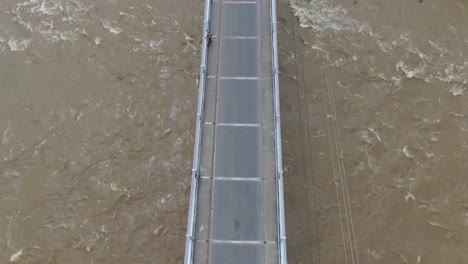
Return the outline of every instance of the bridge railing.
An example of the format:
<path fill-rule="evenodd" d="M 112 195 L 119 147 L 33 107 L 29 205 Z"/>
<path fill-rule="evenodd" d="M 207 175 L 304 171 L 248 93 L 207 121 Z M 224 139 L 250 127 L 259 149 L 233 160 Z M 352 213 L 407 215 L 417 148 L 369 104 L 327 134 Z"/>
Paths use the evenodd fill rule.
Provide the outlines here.
<path fill-rule="evenodd" d="M 278 201 L 277 205 L 278 223 L 278 236 L 279 258 L 279 264 L 287 264 L 286 237 L 284 203 L 283 165 L 282 158 L 282 148 L 281 123 L 280 102 L 279 79 L 278 49 L 277 32 L 277 6 L 276 0 L 271 0 L 271 14 L 270 14 L 272 38 L 272 49 L 273 85 L 274 102 L 275 128 L 276 169 L 277 185 L 277 196 Z"/>
<path fill-rule="evenodd" d="M 196 205 L 198 190 L 200 163 L 200 157 L 201 141 L 203 125 L 203 117 L 206 83 L 206 75 L 208 50 L 208 41 L 207 36 L 209 32 L 211 15 L 210 17 L 212 0 L 205 0 L 204 23 L 200 71 L 199 90 L 197 112 L 196 127 L 193 162 L 192 170 L 191 187 L 188 218 L 185 254 L 184 264 L 192 264 L 193 260 L 195 227 Z"/>

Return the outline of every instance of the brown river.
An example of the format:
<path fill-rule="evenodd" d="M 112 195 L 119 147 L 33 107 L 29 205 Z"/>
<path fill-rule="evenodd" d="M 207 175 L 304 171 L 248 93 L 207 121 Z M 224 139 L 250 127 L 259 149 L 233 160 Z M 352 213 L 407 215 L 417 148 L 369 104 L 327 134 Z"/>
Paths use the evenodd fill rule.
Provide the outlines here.
<path fill-rule="evenodd" d="M 178 264 L 183 262 L 194 133 L 204 1 L 200 0 L 28 0 L 1 0 L 0 6 L 0 263 L 115 264 Z M 278 9 L 285 181 L 289 263 L 341 263 L 466 264 L 468 258 L 468 0 L 281 0 Z"/>

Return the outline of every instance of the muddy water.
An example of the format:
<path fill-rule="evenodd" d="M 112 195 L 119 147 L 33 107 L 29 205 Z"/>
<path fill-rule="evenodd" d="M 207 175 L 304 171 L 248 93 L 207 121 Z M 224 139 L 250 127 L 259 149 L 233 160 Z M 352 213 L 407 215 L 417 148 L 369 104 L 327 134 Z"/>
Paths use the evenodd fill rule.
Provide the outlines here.
<path fill-rule="evenodd" d="M 182 263 L 189 186 L 203 6 L 201 1 L 148 1 L 32 0 L 25 2 L 7 0 L 0 3 L 0 262 L 37 263 Z M 436 1 L 293 0 L 279 2 L 281 73 L 288 237 L 290 263 L 468 263 L 468 201 L 466 183 L 468 144 L 468 86 L 468 3 L 462 0 Z"/>
<path fill-rule="evenodd" d="M 287 222 L 289 242 L 290 263 L 468 263 L 468 164 L 468 34 L 468 2 L 460 0 L 442 1 L 298 0 L 280 2 L 280 36 L 283 125 L 285 151 Z"/>
<path fill-rule="evenodd" d="M 37 0 L 25 1 L 7 0 L 0 3 L 0 263 L 7 263 L 11 260 L 23 263 L 182 263 L 194 129 L 193 111 L 196 107 L 200 39 L 202 27 L 203 5 L 198 1 L 139 1 Z"/>

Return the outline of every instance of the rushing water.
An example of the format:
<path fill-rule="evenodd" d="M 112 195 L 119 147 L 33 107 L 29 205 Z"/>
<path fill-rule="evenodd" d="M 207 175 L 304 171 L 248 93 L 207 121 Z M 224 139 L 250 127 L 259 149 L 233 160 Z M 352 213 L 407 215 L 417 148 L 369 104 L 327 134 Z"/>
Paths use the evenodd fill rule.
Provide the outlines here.
<path fill-rule="evenodd" d="M 35 263 L 182 263 L 189 190 L 203 9 L 203 1 L 132 0 L 32 0 L 28 1 L 2 0 L 0 8 L 0 262 Z M 292 0 L 279 2 L 280 51 L 287 214 L 290 263 L 468 263 L 468 192 L 467 187 L 468 127 L 468 3 L 464 0 L 311 0 Z"/>
<path fill-rule="evenodd" d="M 400 0 L 388 1 L 362 0 L 291 0 L 289 5 L 283 2 L 280 14 L 281 32 L 283 124 L 287 178 L 286 195 L 290 263 L 468 263 L 468 164 L 468 27 L 468 2 L 461 0 L 437 1 Z"/>
<path fill-rule="evenodd" d="M 194 114 L 197 98 L 197 84 L 203 10 L 200 1 L 151 1 L 34 0 L 23 2 L 12 0 L 1 0 L 0 6 L 0 263 L 16 260 L 20 263 L 180 263 L 183 257 L 193 142 Z"/>

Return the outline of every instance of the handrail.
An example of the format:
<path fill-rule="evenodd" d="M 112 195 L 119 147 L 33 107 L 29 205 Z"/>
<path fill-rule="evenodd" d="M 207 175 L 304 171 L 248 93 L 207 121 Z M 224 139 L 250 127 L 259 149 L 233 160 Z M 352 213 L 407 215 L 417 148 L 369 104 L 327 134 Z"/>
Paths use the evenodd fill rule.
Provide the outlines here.
<path fill-rule="evenodd" d="M 280 102 L 279 87 L 279 76 L 277 34 L 277 19 L 276 0 L 271 0 L 271 25 L 272 39 L 273 75 L 274 73 L 273 84 L 274 101 L 275 127 L 276 170 L 277 182 L 277 194 L 278 202 L 277 206 L 278 220 L 278 236 L 279 258 L 279 264 L 287 264 L 286 239 L 284 201 L 283 167 L 282 158 L 281 126 Z"/>
<path fill-rule="evenodd" d="M 203 118 L 206 82 L 206 69 L 207 57 L 208 41 L 207 37 L 209 32 L 211 7 L 211 0 L 205 0 L 204 23 L 202 47 L 200 71 L 200 76 L 199 91 L 197 113 L 196 127 L 192 173 L 190 198 L 186 240 L 185 255 L 184 264 L 192 264 L 193 262 L 194 240 L 196 207 L 196 203 L 198 191 L 198 187 L 200 163 L 200 155 Z"/>

